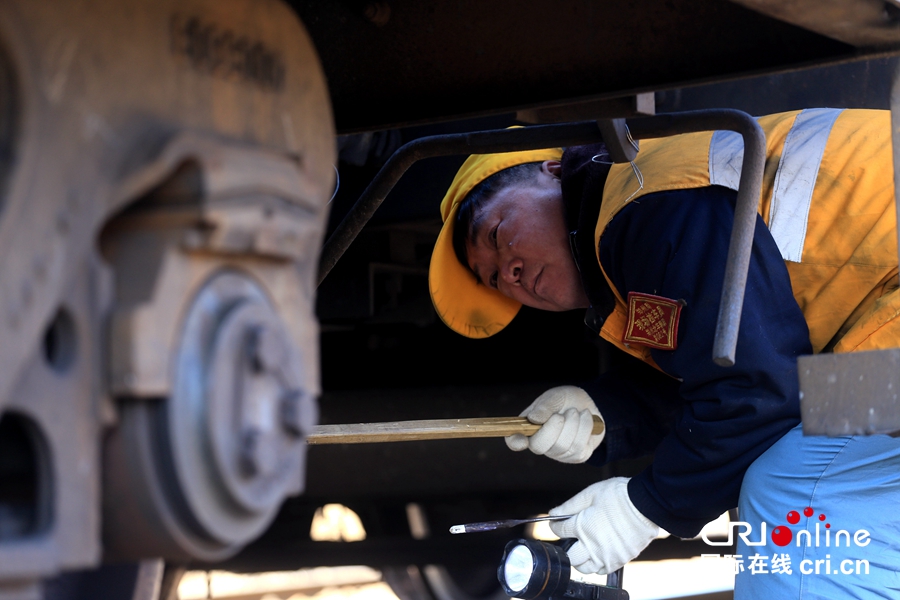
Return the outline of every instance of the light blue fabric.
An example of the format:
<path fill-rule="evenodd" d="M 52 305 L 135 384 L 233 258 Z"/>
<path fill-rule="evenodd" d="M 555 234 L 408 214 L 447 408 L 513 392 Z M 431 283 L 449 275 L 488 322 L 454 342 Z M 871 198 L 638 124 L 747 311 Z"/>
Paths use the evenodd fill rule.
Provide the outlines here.
<path fill-rule="evenodd" d="M 900 598 L 900 444 L 900 440 L 882 435 L 833 438 L 804 437 L 798 425 L 757 459 L 746 472 L 740 496 L 739 520 L 752 524 L 751 542 L 759 539 L 760 522 L 767 522 L 766 545 L 749 547 L 742 540 L 737 547 L 745 570 L 736 575 L 735 600 L 794 599 Z M 772 532 L 779 525 L 791 529 L 791 543 L 782 547 L 773 543 Z M 773 555 L 790 557 L 791 574 L 772 572 Z M 749 568 L 754 554 L 765 555 L 768 573 L 752 573 Z M 859 529 L 869 531 L 869 544 L 858 546 L 853 537 Z M 800 519 L 796 525 L 788 522 L 789 511 L 796 511 Z M 850 535 L 841 534 L 839 547 L 835 543 L 835 535 L 842 529 Z M 807 517 L 803 511 L 812 507 L 812 515 Z M 856 561 L 868 561 L 869 573 L 865 574 L 865 563 Z M 801 530 L 809 531 L 811 535 L 800 534 Z M 840 573 L 842 568 L 851 574 Z"/>

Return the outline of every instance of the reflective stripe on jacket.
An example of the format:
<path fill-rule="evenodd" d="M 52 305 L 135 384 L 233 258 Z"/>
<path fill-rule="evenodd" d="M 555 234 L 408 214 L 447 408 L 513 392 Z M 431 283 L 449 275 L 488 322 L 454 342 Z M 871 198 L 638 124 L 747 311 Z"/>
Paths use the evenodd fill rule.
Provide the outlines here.
<path fill-rule="evenodd" d="M 812 109 L 766 116 L 758 119 L 767 137 L 767 156 L 759 211 L 786 262 L 794 295 L 808 323 L 813 351 L 847 352 L 900 346 L 900 292 L 898 288 L 898 256 L 891 145 L 890 114 L 886 111 L 864 110 Z M 602 234 L 615 215 L 627 204 L 653 192 L 719 185 L 737 190 L 743 151 L 742 137 L 735 133 L 718 131 L 643 141 L 635 163 L 644 179 L 641 187 L 630 164 L 613 166 L 604 187 L 603 200 L 595 232 L 595 249 L 602 243 Z M 616 305 L 599 334 L 619 348 L 653 365 L 648 347 L 627 346 L 622 342 L 627 316 L 625 303 L 604 271 L 616 298 Z"/>

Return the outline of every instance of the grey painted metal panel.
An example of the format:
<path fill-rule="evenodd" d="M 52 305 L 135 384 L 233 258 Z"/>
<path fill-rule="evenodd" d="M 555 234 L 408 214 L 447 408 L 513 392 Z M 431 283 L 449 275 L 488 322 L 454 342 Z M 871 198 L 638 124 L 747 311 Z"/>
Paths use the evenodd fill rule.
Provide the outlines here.
<path fill-rule="evenodd" d="M 801 357 L 798 362 L 801 394 L 800 400 L 804 434 L 834 436 L 863 434 L 867 435 L 900 432 L 900 348 L 847 354 L 823 354 Z"/>

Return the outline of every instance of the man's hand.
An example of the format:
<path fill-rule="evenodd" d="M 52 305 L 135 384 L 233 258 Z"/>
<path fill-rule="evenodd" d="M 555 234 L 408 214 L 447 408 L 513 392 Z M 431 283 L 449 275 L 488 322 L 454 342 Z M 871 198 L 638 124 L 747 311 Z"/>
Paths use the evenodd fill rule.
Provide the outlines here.
<path fill-rule="evenodd" d="M 562 538 L 578 538 L 577 542 L 567 552 L 573 567 L 585 574 L 593 573 L 607 574 L 615 571 L 637 556 L 659 534 L 659 528 L 636 509 L 628 496 L 627 485 L 629 478 L 619 477 L 602 481 L 590 486 L 550 512 L 551 516 L 571 514 L 576 515 L 569 519 L 550 523 L 551 530 Z"/>
<path fill-rule="evenodd" d="M 506 437 L 507 446 L 514 451 L 529 449 L 535 454 L 544 455 L 564 463 L 584 463 L 604 439 L 605 432 L 592 436 L 593 422 L 593 415 L 603 418 L 590 396 L 581 388 L 574 386 L 560 386 L 546 391 L 520 414 L 533 423 L 542 425 L 538 432 L 529 437 L 519 434 Z"/>

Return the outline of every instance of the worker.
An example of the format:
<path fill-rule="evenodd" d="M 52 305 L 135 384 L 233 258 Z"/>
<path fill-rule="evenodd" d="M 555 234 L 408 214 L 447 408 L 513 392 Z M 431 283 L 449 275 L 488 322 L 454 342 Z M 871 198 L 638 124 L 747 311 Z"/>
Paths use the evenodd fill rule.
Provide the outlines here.
<path fill-rule="evenodd" d="M 579 539 L 567 553 L 581 572 L 609 573 L 631 561 L 663 530 L 682 538 L 694 538 L 705 524 L 737 505 L 739 519 L 753 529 L 737 545 L 735 598 L 898 597 L 900 590 L 900 440 L 881 435 L 836 438 L 804 437 L 800 428 L 797 357 L 818 352 L 851 352 L 900 346 L 900 301 L 890 119 L 886 111 L 813 109 L 766 116 L 758 120 L 767 137 L 767 158 L 734 367 L 716 366 L 711 357 L 743 150 L 741 136 L 728 132 L 696 133 L 643 141 L 634 163 L 612 164 L 603 144 L 469 157 L 459 170 L 440 206 L 444 223 L 431 260 L 429 283 L 433 303 L 442 320 L 454 331 L 474 339 L 499 333 L 524 305 L 550 311 L 582 309 L 589 329 L 641 362 L 606 373 L 590 385 L 553 387 L 535 400 L 521 415 L 543 426 L 533 437 L 511 436 L 505 441 L 512 450 L 529 450 L 563 462 L 600 464 L 655 452 L 652 464 L 634 477 L 601 480 L 549 512 L 576 516 L 550 525 L 556 535 Z M 591 434 L 594 414 L 605 420 L 605 434 Z M 838 545 L 825 532 L 847 531 Z"/>

